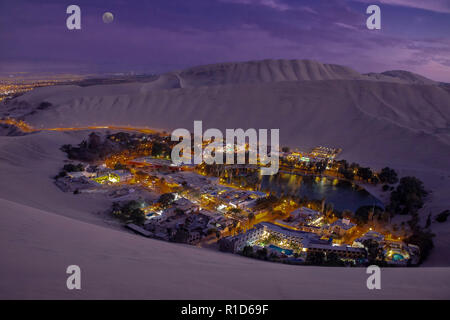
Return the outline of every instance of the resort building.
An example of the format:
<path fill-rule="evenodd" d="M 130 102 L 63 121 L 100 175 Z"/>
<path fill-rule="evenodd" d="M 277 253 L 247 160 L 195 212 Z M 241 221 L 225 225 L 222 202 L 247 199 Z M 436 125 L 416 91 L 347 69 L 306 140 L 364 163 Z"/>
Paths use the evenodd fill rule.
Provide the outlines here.
<path fill-rule="evenodd" d="M 227 251 L 235 253 L 241 251 L 245 246 L 249 245 L 253 246 L 257 242 L 270 235 L 278 238 L 289 243 L 294 244 L 300 247 L 304 247 L 307 245 L 308 241 L 312 239 L 319 240 L 318 236 L 314 234 L 300 231 L 297 231 L 286 228 L 267 222 L 261 222 L 245 233 L 232 237 L 227 237 L 220 240 L 220 249 L 223 251 Z"/>
<path fill-rule="evenodd" d="M 307 245 L 306 249 L 308 254 L 312 252 L 323 252 L 324 254 L 335 253 L 338 257 L 346 259 L 362 259 L 366 257 L 366 250 L 362 248 L 357 248 L 343 245 L 339 246 L 328 244 L 323 244 L 311 242 Z"/>
<path fill-rule="evenodd" d="M 351 223 L 349 219 L 339 219 L 331 224 L 329 227 L 330 232 L 339 236 L 343 236 L 344 235 L 355 227 L 356 227 L 356 224 L 352 223 Z"/>
<path fill-rule="evenodd" d="M 316 211 L 306 207 L 301 207 L 291 212 L 290 215 L 292 217 L 293 221 L 295 221 L 302 225 L 314 225 L 321 220 L 322 216 L 323 216 L 321 212 Z"/>
<path fill-rule="evenodd" d="M 310 155 L 315 158 L 325 159 L 329 160 L 333 160 L 336 156 L 338 154 L 341 152 L 341 149 L 337 149 L 320 146 L 319 147 L 315 147 L 311 152 Z"/>
<path fill-rule="evenodd" d="M 115 171 L 108 172 L 101 174 L 100 174 L 95 178 L 93 178 L 94 181 L 98 183 L 103 184 L 123 182 L 129 181 L 132 177 L 132 175 L 130 172 L 123 170 L 113 170 Z"/>
<path fill-rule="evenodd" d="M 375 231 L 371 231 L 373 230 L 369 231 L 362 236 L 354 240 L 352 246 L 357 247 L 363 248 L 364 246 L 364 244 L 363 243 L 368 240 L 373 240 L 379 243 L 381 243 L 383 242 L 385 238 L 384 235 L 381 234 Z"/>

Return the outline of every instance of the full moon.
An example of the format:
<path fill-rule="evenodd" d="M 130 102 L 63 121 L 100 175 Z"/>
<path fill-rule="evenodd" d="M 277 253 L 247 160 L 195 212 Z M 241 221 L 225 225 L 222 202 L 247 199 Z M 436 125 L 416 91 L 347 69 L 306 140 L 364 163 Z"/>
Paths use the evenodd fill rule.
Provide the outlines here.
<path fill-rule="evenodd" d="M 113 22 L 114 18 L 113 14 L 110 12 L 105 12 L 102 17 L 103 22 L 107 24 Z"/>

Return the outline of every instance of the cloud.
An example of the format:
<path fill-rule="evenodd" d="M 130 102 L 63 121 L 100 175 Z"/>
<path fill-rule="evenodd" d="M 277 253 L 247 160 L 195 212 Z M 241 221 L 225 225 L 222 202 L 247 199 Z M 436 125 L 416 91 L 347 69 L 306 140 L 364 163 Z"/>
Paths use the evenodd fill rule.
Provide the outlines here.
<path fill-rule="evenodd" d="M 284 11 L 292 9 L 289 5 L 286 4 L 279 0 L 219 0 L 223 2 L 251 5 L 258 5 L 267 7 L 280 11 Z"/>
<path fill-rule="evenodd" d="M 351 25 L 340 22 L 335 22 L 334 25 L 339 26 L 339 27 L 351 30 L 358 30 L 358 28 Z"/>
<path fill-rule="evenodd" d="M 450 13 L 450 0 L 357 0 L 355 1 L 366 3 L 374 4 L 377 2 L 388 5 L 391 5 L 407 7 L 426 10 L 441 13 Z"/>
<path fill-rule="evenodd" d="M 391 18 L 386 15 L 382 32 L 369 32 L 365 26 L 366 16 L 364 10 L 356 10 L 346 1 L 316 0 L 308 3 L 304 0 L 198 0 L 187 3 L 183 0 L 172 0 L 176 6 L 163 1 L 154 10 L 146 1 L 131 8 L 125 5 L 109 8 L 118 17 L 113 24 L 106 25 L 100 20 L 104 9 L 90 6 L 88 0 L 79 0 L 83 13 L 83 29 L 79 32 L 69 32 L 65 26 L 65 5 L 39 6 L 30 1 L 0 12 L 0 43 L 7 45 L 8 50 L 0 51 L 0 71 L 8 66 L 12 69 L 33 70 L 33 64 L 38 68 L 63 70 L 65 66 L 90 71 L 124 71 L 128 70 L 158 72 L 211 63 L 229 61 L 255 60 L 268 58 L 309 59 L 349 66 L 361 72 L 381 72 L 386 70 L 401 69 L 416 72 L 435 80 L 450 81 L 450 41 L 446 16 L 437 18 L 422 9 L 406 16 L 400 13 L 402 7 L 392 8 Z M 414 24 L 414 18 L 423 18 L 426 24 Z M 362 3 L 370 0 L 353 0 Z"/>

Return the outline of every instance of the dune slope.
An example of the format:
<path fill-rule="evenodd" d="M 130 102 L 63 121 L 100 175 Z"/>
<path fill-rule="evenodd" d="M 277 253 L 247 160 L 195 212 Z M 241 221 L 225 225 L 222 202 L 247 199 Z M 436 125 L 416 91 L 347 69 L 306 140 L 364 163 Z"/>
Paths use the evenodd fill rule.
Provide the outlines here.
<path fill-rule="evenodd" d="M 0 298 L 17 298 L 102 299 L 106 298 L 119 299 L 309 299 L 349 298 L 358 299 L 449 298 L 450 293 L 450 268 L 387 269 L 382 272 L 382 291 L 367 290 L 366 283 L 367 276 L 364 268 L 322 268 L 290 266 L 263 262 L 193 247 L 163 242 L 82 222 L 0 199 L 0 205 L 4 211 L 0 216 L 0 252 L 5 259 L 0 265 Z M 71 291 L 66 288 L 66 268 L 70 265 L 78 265 L 81 269 L 81 291 Z"/>
<path fill-rule="evenodd" d="M 182 127 L 192 130 L 193 120 L 202 120 L 204 128 L 280 128 L 281 145 L 306 148 L 321 145 L 343 148 L 342 158 L 377 168 L 392 166 L 403 175 L 415 175 L 423 180 L 432 193 L 422 213 L 425 219 L 429 212 L 435 214 L 450 207 L 450 92 L 440 85 L 417 76 L 396 71 L 377 75 L 362 75 L 348 68 L 307 61 L 266 61 L 234 63 L 197 67 L 165 74 L 153 82 L 143 83 L 81 87 L 73 86 L 57 86 L 37 89 L 15 99 L 4 108 L 1 114 L 20 118 L 37 128 L 71 127 L 97 125 L 124 125 L 171 129 Z M 112 223 L 108 227 L 103 217 L 94 214 L 109 205 L 104 200 L 62 193 L 51 180 L 62 165 L 65 157 L 58 147 L 66 143 L 78 144 L 86 133 L 42 132 L 23 136 L 0 136 L 0 248 L 3 259 L 0 265 L 0 298 L 251 298 L 449 298 L 449 268 L 388 269 L 383 272 L 383 290 L 376 292 L 367 290 L 365 270 L 298 267 L 260 262 L 226 254 L 147 239 L 124 232 Z M 450 266 L 450 237 L 448 225 L 432 225 L 436 247 L 425 266 Z M 83 271 L 83 291 L 70 293 L 65 287 L 65 266 L 78 263 Z M 45 100 L 53 105 L 44 109 L 38 107 Z"/>

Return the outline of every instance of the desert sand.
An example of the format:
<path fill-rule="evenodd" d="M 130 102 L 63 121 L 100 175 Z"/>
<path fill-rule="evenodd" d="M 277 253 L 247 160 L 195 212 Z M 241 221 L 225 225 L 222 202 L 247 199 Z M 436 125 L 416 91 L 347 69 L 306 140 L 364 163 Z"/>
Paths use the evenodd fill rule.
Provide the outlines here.
<path fill-rule="evenodd" d="M 450 93 L 445 86 L 417 75 L 397 71 L 380 74 L 362 75 L 349 68 L 310 61 L 265 60 L 256 62 L 217 64 L 168 73 L 149 83 L 91 86 L 87 87 L 57 86 L 37 89 L 15 99 L 5 106 L 1 114 L 21 118 L 36 128 L 71 127 L 95 125 L 119 125 L 171 129 L 182 127 L 192 130 L 193 120 L 202 120 L 205 128 L 280 128 L 281 145 L 306 148 L 321 145 L 343 148 L 342 158 L 378 169 L 385 166 L 395 168 L 401 176 L 416 175 L 432 193 L 421 213 L 424 220 L 430 212 L 434 215 L 450 207 Z M 448 224 L 432 223 L 432 229 L 436 234 L 434 252 L 421 268 L 383 270 L 383 289 L 376 292 L 366 289 L 366 270 L 289 266 L 258 261 L 213 251 L 148 239 L 131 234 L 96 213 L 105 209 L 106 201 L 83 195 L 63 194 L 51 180 L 66 159 L 59 147 L 66 143 L 78 144 L 87 132 L 41 132 L 21 136 L 0 136 L 0 229 L 1 268 L 0 297 L 5 298 L 245 298 L 253 299 L 336 298 L 450 298 L 450 238 Z M 82 267 L 84 288 L 78 292 L 68 291 L 65 286 L 65 266 L 76 263 Z M 43 100 L 53 105 L 45 110 L 36 109 Z"/>

